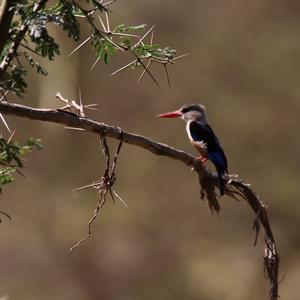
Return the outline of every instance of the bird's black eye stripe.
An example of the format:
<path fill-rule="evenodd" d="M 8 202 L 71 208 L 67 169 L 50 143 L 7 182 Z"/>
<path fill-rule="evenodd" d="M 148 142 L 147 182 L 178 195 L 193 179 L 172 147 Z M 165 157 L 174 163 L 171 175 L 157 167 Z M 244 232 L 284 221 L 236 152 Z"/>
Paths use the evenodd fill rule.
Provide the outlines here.
<path fill-rule="evenodd" d="M 188 113 L 186 112 L 190 111 L 190 108 L 184 108 L 180 111 L 183 113 Z"/>
<path fill-rule="evenodd" d="M 183 114 L 188 112 L 191 111 L 197 111 L 202 112 L 201 108 L 197 105 L 191 105 L 187 107 L 183 107 L 181 110 L 181 111 Z"/>

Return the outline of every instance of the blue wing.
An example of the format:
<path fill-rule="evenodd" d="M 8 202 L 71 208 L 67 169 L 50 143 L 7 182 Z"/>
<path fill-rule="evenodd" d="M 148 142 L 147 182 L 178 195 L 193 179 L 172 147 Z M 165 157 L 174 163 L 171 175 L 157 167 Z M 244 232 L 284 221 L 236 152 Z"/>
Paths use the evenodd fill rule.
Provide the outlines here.
<path fill-rule="evenodd" d="M 223 173 L 228 172 L 227 169 L 228 169 L 227 160 L 224 152 L 221 146 L 217 137 L 212 129 L 209 125 L 201 123 L 194 121 L 192 121 L 189 126 L 190 133 L 192 138 L 194 142 L 204 142 L 206 145 L 209 160 L 213 162 L 217 169 L 217 171 Z"/>

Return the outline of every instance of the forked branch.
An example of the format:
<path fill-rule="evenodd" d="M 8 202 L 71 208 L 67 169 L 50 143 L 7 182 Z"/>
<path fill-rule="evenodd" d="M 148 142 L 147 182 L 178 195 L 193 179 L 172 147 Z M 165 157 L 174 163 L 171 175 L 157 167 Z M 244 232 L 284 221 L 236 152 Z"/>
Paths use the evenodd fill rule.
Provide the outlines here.
<path fill-rule="evenodd" d="M 12 115 L 35 120 L 53 122 L 75 128 L 79 128 L 92 133 L 102 136 L 110 137 L 119 140 L 125 143 L 141 147 L 151 152 L 156 155 L 162 155 L 179 161 L 194 169 L 198 176 L 201 187 L 201 197 L 207 199 L 211 210 L 217 212 L 220 210 L 219 197 L 216 192 L 218 184 L 217 176 L 204 166 L 193 156 L 183 151 L 178 150 L 164 144 L 154 141 L 143 136 L 123 131 L 121 136 L 119 127 L 112 126 L 83 117 L 78 116 L 73 113 L 61 110 L 39 109 L 11 103 L 2 102 L 0 105 L 0 113 L 8 115 Z M 268 218 L 266 207 L 259 199 L 255 192 L 245 183 L 236 176 L 228 176 L 225 190 L 225 194 L 234 199 L 242 199 L 248 202 L 255 214 L 254 228 L 256 231 L 256 240 L 261 225 L 264 232 L 265 247 L 264 252 L 264 264 L 267 276 L 271 284 L 270 295 L 270 300 L 274 300 L 278 299 L 278 284 L 279 256 L 270 224 Z"/>

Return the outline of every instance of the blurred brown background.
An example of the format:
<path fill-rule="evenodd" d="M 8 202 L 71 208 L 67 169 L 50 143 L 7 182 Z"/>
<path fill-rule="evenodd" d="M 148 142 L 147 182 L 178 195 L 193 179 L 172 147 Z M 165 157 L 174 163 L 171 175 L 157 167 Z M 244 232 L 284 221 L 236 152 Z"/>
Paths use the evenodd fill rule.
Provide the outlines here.
<path fill-rule="evenodd" d="M 262 260 L 263 248 L 262 237 L 257 247 L 253 247 L 254 233 L 251 229 L 254 215 L 245 202 L 238 203 L 226 197 L 221 199 L 222 209 L 220 217 L 212 216 L 205 202 L 200 200 L 197 180 L 193 173 L 182 164 L 169 159 L 155 156 L 141 149 L 126 145 L 122 148 L 117 169 L 116 190 L 128 204 L 129 210 L 119 204 L 115 206 L 109 201 L 94 224 L 92 238 L 69 256 L 68 249 L 86 233 L 86 226 L 97 201 L 96 192 L 84 191 L 75 195 L 70 191 L 101 177 L 103 170 L 103 160 L 96 136 L 67 130 L 58 125 L 8 118 L 9 126 L 17 128 L 16 139 L 24 140 L 28 136 L 39 137 L 43 140 L 44 150 L 29 155 L 24 179 L 18 176 L 13 184 L 5 187 L 0 209 L 12 214 L 13 220 L 3 222 L 0 227 L 1 248 L 0 295 L 9 295 L 11 299 L 133 300 L 150 299 L 166 300 L 187 299 L 214 300 L 267 299 L 269 284 L 264 278 Z M 135 83 L 140 72 L 126 71 L 113 78 L 108 75 L 127 61 L 128 57 L 115 57 L 108 66 L 99 63 L 93 72 L 89 71 L 96 55 L 86 46 L 70 59 L 66 57 L 76 45 L 57 29 L 53 33 L 62 44 L 61 55 L 54 63 L 43 62 L 48 67 L 49 76 L 45 79 L 32 74 L 28 91 L 21 103 L 41 107 L 59 107 L 55 94 L 58 90 L 67 98 L 77 99 L 80 86 L 85 103 L 99 103 L 101 110 L 88 116 L 194 153 L 187 139 L 183 122 L 178 120 L 159 120 L 154 117 L 159 113 L 175 109 L 185 103 L 199 102 L 206 105 L 211 122 L 222 142 L 229 161 L 229 170 L 251 183 L 263 201 L 270 206 L 269 213 L 281 256 L 281 278 L 285 277 L 280 286 L 281 299 L 300 300 L 299 282 L 300 278 L 299 194 L 300 168 L 299 114 L 300 108 L 300 1 L 243 0 L 154 1 L 122 0 L 113 5 L 112 24 L 156 24 L 155 37 L 157 42 L 177 48 L 179 54 L 190 52 L 189 56 L 170 69 L 172 89 L 168 88 L 162 68 L 155 71 L 162 85 L 158 89 L 147 76 L 140 84 Z M 110 141 L 111 148 L 117 144 Z"/>

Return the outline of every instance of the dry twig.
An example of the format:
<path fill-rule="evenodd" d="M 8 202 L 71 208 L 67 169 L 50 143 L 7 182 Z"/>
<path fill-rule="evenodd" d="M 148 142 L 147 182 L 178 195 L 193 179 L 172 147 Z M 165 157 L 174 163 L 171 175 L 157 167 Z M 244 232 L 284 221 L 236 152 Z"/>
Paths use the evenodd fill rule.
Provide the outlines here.
<path fill-rule="evenodd" d="M 108 145 L 106 139 L 105 135 L 100 135 L 100 144 L 104 155 L 106 159 L 106 163 L 104 173 L 100 180 L 88 185 L 76 189 L 73 191 L 77 191 L 85 189 L 90 188 L 96 189 L 99 195 L 99 199 L 96 207 L 91 218 L 88 223 L 87 233 L 85 237 L 80 240 L 73 246 L 69 250 L 70 252 L 77 248 L 91 237 L 91 227 L 93 223 L 97 217 L 101 208 L 105 205 L 106 201 L 107 192 L 109 192 L 114 203 L 115 202 L 114 195 L 126 206 L 126 204 L 118 195 L 113 189 L 113 186 L 116 180 L 115 170 L 118 156 L 120 152 L 123 140 L 122 139 L 122 131 L 120 131 L 120 141 L 115 154 L 112 166 L 110 168 L 110 153 Z"/>
<path fill-rule="evenodd" d="M 91 104 L 83 105 L 82 100 L 81 94 L 81 90 L 79 88 L 79 104 L 74 100 L 71 101 L 66 98 L 63 97 L 60 92 L 57 92 L 56 97 L 59 100 L 65 104 L 64 106 L 58 109 L 58 110 L 68 112 L 72 114 L 74 114 L 81 117 L 85 117 L 85 113 L 84 111 L 85 109 L 92 110 L 98 110 L 94 107 L 98 105 L 99 104 Z"/>

